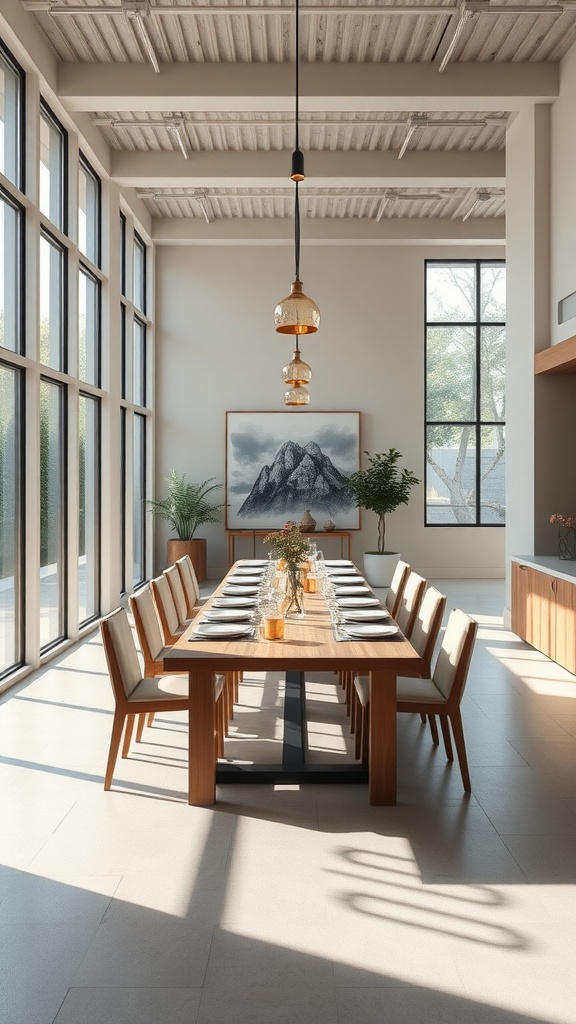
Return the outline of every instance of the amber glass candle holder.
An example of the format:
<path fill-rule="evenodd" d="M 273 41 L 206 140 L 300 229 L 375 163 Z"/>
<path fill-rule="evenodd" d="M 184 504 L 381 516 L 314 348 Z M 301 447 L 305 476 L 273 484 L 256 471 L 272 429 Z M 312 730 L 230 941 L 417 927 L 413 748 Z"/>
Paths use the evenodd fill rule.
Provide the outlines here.
<path fill-rule="evenodd" d="M 265 613 L 263 621 L 263 638 L 266 640 L 282 640 L 284 637 L 284 629 L 285 621 L 283 613 L 278 609 Z"/>
<path fill-rule="evenodd" d="M 314 594 L 318 592 L 318 580 L 317 576 L 313 573 L 307 573 L 304 583 L 304 589 L 306 593 Z"/>

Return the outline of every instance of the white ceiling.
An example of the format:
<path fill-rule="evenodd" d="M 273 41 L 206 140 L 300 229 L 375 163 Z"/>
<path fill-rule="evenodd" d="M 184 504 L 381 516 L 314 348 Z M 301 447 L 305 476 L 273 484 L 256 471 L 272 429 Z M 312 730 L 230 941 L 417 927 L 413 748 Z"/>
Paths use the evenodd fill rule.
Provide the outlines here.
<path fill-rule="evenodd" d="M 416 219 L 474 223 L 486 233 L 499 237 L 505 205 L 505 131 L 518 111 L 535 102 L 552 102 L 557 88 L 557 63 L 576 39 L 576 5 L 547 1 L 534 4 L 471 2 L 342 3 L 329 0 L 316 4 L 302 1 L 300 21 L 301 94 L 300 145 L 306 155 L 307 180 L 301 187 L 302 216 L 311 220 L 370 221 L 384 229 L 391 221 Z M 188 0 L 148 3 L 144 0 L 77 0 L 72 4 L 42 0 L 22 0 L 22 6 L 41 28 L 59 62 L 59 96 L 66 107 L 89 113 L 112 152 L 112 172 L 121 185 L 136 187 L 154 219 L 185 219 L 216 230 L 218 221 L 291 220 L 295 190 L 289 179 L 291 151 L 294 147 L 294 7 L 283 3 L 192 3 Z"/>

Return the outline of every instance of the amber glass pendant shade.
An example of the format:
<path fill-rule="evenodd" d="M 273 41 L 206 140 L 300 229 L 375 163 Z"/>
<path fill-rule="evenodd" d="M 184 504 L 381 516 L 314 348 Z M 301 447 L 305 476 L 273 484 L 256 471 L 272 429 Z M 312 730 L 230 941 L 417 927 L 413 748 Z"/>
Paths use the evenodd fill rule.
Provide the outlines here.
<path fill-rule="evenodd" d="M 310 395 L 306 388 L 300 385 L 295 385 L 285 392 L 284 400 L 284 404 L 288 406 L 301 406 L 308 405 L 310 400 Z"/>
<path fill-rule="evenodd" d="M 280 333 L 295 335 L 314 333 L 319 329 L 320 321 L 320 312 L 315 302 L 303 293 L 301 282 L 297 277 L 292 285 L 290 295 L 281 300 L 276 307 L 274 313 L 274 320 L 275 330 Z"/>
<path fill-rule="evenodd" d="M 283 380 L 287 385 L 300 386 L 309 383 L 312 375 L 311 367 L 306 362 L 302 360 L 299 350 L 297 348 L 293 354 L 293 360 L 283 368 Z"/>

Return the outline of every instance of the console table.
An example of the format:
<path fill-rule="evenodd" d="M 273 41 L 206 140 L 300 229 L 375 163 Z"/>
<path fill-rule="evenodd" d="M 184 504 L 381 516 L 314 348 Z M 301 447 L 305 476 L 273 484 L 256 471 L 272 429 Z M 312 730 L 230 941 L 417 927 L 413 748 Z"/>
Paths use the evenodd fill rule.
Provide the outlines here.
<path fill-rule="evenodd" d="M 340 557 L 351 559 L 351 531 L 333 530 L 335 531 L 314 531 L 306 535 L 315 540 L 322 551 L 325 539 L 338 538 L 340 543 Z M 250 538 L 252 542 L 252 555 L 256 558 L 256 538 L 262 538 L 275 529 L 273 528 L 266 530 L 227 530 L 228 542 L 228 559 L 230 567 L 236 561 L 235 550 L 235 543 L 237 538 Z"/>

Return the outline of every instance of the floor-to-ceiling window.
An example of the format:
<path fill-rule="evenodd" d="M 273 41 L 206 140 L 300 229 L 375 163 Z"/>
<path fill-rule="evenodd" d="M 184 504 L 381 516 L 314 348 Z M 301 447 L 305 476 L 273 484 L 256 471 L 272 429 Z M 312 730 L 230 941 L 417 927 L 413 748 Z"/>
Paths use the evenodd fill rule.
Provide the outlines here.
<path fill-rule="evenodd" d="M 81 393 L 79 397 L 79 440 L 78 463 L 79 478 L 78 565 L 78 596 L 79 622 L 82 624 L 98 615 L 100 603 L 100 570 L 99 565 L 100 541 L 100 400 L 90 395 Z"/>
<path fill-rule="evenodd" d="M 501 260 L 435 260 L 426 262 L 426 526 L 503 526 L 505 519 L 505 264 Z"/>
<path fill-rule="evenodd" d="M 116 190 L 105 181 L 93 158 L 86 155 L 64 110 L 39 95 L 39 82 L 27 90 L 25 72 L 0 40 L 0 689 L 9 682 L 14 671 L 36 665 L 63 641 L 76 638 L 81 630 L 118 602 L 121 593 L 144 581 L 149 570 L 150 537 L 146 528 L 145 499 L 149 494 L 153 391 L 147 376 L 153 335 L 148 290 L 153 267 L 150 240 Z"/>
<path fill-rule="evenodd" d="M 24 422 L 24 370 L 18 357 L 23 351 L 24 342 L 25 214 L 22 201 L 23 155 L 24 72 L 8 51 L 0 45 L 0 679 L 19 666 L 24 659 L 24 530 L 22 524 L 24 512 L 23 488 L 25 471 L 23 434 Z"/>
<path fill-rule="evenodd" d="M 45 649 L 66 635 L 66 451 L 65 405 L 66 393 L 65 386 L 43 377 L 40 383 L 40 477 L 39 481 L 40 511 L 40 649 Z"/>
<path fill-rule="evenodd" d="M 12 668 L 21 664 L 23 656 L 22 643 L 22 532 L 21 528 L 22 508 L 22 385 L 22 371 L 0 361 L 0 604 L 0 677 Z"/>

